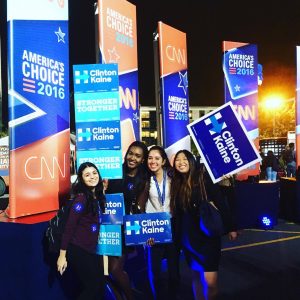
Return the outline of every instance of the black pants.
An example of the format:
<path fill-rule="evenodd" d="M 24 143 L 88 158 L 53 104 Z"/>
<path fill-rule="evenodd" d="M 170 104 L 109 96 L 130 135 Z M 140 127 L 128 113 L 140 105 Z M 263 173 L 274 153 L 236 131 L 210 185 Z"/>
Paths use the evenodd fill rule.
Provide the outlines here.
<path fill-rule="evenodd" d="M 71 244 L 68 248 L 67 253 L 67 260 L 70 265 L 72 269 L 76 274 L 82 286 L 81 292 L 77 300 L 99 300 L 104 299 L 104 289 L 105 285 L 103 265 L 103 257 L 99 255 L 90 253 L 79 247 Z"/>
<path fill-rule="evenodd" d="M 150 283 L 154 298 L 158 300 L 163 299 L 175 299 L 176 294 L 179 289 L 180 280 L 179 269 L 179 257 L 180 253 L 178 249 L 173 242 L 169 244 L 157 244 L 151 247 L 148 247 L 147 260 L 148 258 L 148 274 Z M 165 297 L 163 293 L 163 283 L 161 267 L 164 257 L 167 261 L 168 275 L 168 298 Z"/>

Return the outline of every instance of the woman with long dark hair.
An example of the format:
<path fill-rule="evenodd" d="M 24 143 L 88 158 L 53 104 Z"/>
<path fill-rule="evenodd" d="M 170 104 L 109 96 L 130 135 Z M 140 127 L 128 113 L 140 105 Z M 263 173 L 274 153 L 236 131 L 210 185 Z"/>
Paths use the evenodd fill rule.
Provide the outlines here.
<path fill-rule="evenodd" d="M 148 154 L 148 150 L 145 144 L 140 141 L 134 141 L 128 148 L 124 158 L 123 169 L 123 178 L 119 180 L 109 180 L 106 191 L 107 194 L 114 193 L 123 193 L 124 197 L 125 214 L 134 214 L 142 212 L 138 199 L 144 191 L 146 182 L 147 182 L 149 176 L 146 165 Z M 123 244 L 123 251 L 121 257 L 113 256 L 109 256 L 108 260 L 109 262 L 109 272 L 112 278 L 118 285 L 124 294 L 127 300 L 133 300 L 133 295 L 130 280 L 128 274 L 124 269 L 124 265 L 126 261 L 127 254 L 135 250 L 133 247 L 126 247 L 124 241 L 124 234 L 122 238 Z"/>
<path fill-rule="evenodd" d="M 174 172 L 171 184 L 171 210 L 176 218 L 176 236 L 181 242 L 181 246 L 188 264 L 192 271 L 192 281 L 194 298 L 198 300 L 211 300 L 216 299 L 217 291 L 217 282 L 218 270 L 221 252 L 221 237 L 210 237 L 201 230 L 199 225 L 200 219 L 199 211 L 201 206 L 201 201 L 213 200 L 214 204 L 218 207 L 223 217 L 225 228 L 231 220 L 229 213 L 225 208 L 223 199 L 218 185 L 213 184 L 204 170 L 204 165 L 197 166 L 193 154 L 186 150 L 179 150 L 174 157 Z M 232 238 L 236 235 L 233 233 Z"/>
<path fill-rule="evenodd" d="M 169 299 L 175 299 L 178 291 L 179 291 L 180 278 L 179 273 L 179 249 L 177 246 L 176 241 L 173 237 L 173 243 L 155 244 L 155 240 L 151 239 L 148 242 L 148 274 L 154 298 L 157 299 L 164 299 L 162 271 L 161 270 L 163 259 L 166 257 L 168 269 L 168 295 Z M 165 150 L 159 146 L 152 146 L 149 151 L 148 160 L 148 167 L 151 172 L 151 177 L 146 188 L 148 193 L 147 201 L 145 207 L 146 213 L 153 213 L 164 212 L 171 213 L 170 208 L 170 187 L 172 170 Z M 174 227 L 174 220 L 171 215 L 172 230 Z"/>
<path fill-rule="evenodd" d="M 90 162 L 86 162 L 81 164 L 78 170 L 77 178 L 72 187 L 72 196 L 74 200 L 62 237 L 60 253 L 57 262 L 57 270 L 62 275 L 69 264 L 77 276 L 82 286 L 81 293 L 77 299 L 82 300 L 95 300 L 104 298 L 104 288 L 105 284 L 103 266 L 103 257 L 95 253 L 98 242 L 99 231 L 101 222 L 101 216 L 104 211 L 105 201 L 105 197 L 103 191 L 103 184 L 101 176 L 96 166 Z"/>

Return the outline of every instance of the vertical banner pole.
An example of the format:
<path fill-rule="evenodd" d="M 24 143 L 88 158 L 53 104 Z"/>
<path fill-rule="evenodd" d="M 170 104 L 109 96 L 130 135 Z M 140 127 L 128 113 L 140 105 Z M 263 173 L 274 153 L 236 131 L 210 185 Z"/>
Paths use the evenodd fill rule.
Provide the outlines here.
<path fill-rule="evenodd" d="M 163 144 L 162 135 L 163 137 L 162 130 L 162 121 L 161 104 L 161 100 L 160 79 L 159 58 L 158 32 L 156 31 L 154 34 L 153 44 L 154 56 L 154 66 L 155 86 L 155 94 L 156 110 L 156 114 L 157 134 L 157 144 L 160 145 L 164 146 Z"/>
<path fill-rule="evenodd" d="M 225 103 L 232 102 L 247 131 L 249 136 L 253 141 L 258 150 L 259 148 L 258 112 L 258 79 L 257 46 L 253 44 L 227 41 L 223 41 L 223 67 L 224 77 L 225 99 Z M 259 174 L 259 163 L 257 163 L 238 173 L 238 178 L 241 180 L 247 179 L 249 175 L 254 176 Z"/>
<path fill-rule="evenodd" d="M 9 217 L 14 218 L 58 209 L 59 203 L 65 200 L 70 188 L 70 141 L 69 108 L 70 104 L 69 95 L 69 74 L 68 11 L 68 1 L 28 0 L 9 0 L 7 8 L 8 30 L 8 74 L 10 158 L 9 181 L 9 206 L 6 212 Z"/>
<path fill-rule="evenodd" d="M 300 163 L 300 46 L 298 46 L 296 47 L 297 67 L 297 75 L 296 98 L 296 143 L 296 162 L 297 170 Z"/>
<path fill-rule="evenodd" d="M 177 151 L 183 149 L 191 150 L 191 145 L 190 138 L 187 126 L 189 123 L 189 102 L 188 79 L 187 49 L 186 40 L 186 34 L 172 27 L 159 21 L 158 26 L 159 54 L 160 68 L 160 93 L 161 101 L 160 101 L 162 116 L 162 139 L 164 147 L 172 165 L 173 159 Z"/>
<path fill-rule="evenodd" d="M 120 100 L 121 118 L 122 142 L 123 157 L 130 144 L 134 141 L 140 139 L 140 120 L 138 90 L 138 72 L 137 49 L 137 36 L 136 13 L 136 6 L 127 1 L 123 0 L 98 0 L 99 26 L 99 55 L 100 63 L 117 63 L 119 70 L 119 84 Z"/>

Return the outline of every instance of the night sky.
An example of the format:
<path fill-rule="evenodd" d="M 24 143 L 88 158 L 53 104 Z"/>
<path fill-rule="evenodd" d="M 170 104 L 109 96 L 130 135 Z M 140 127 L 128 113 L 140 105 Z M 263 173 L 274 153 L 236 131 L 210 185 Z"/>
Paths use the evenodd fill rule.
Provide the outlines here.
<path fill-rule="evenodd" d="M 295 93 L 296 67 L 296 46 L 300 44 L 300 1 L 287 0 L 283 1 L 261 1 L 254 0 L 245 2 L 233 0 L 222 1 L 204 0 L 166 1 L 158 0 L 129 0 L 137 7 L 138 53 L 139 75 L 139 92 L 141 105 L 154 105 L 154 73 L 152 35 L 157 26 L 157 22 L 161 21 L 187 34 L 190 104 L 199 106 L 210 105 L 222 105 L 224 102 L 223 98 L 222 45 L 223 40 L 258 44 L 258 62 L 263 65 L 264 81 L 259 91 L 259 97 L 263 97 L 270 89 L 284 93 L 287 98 L 293 97 Z M 95 63 L 95 37 L 93 0 L 69 0 L 70 60 L 70 65 Z M 6 29 L 5 1 L 1 0 L 0 10 L 2 49 L 2 69 L 6 68 L 4 53 L 6 49 L 5 35 Z"/>

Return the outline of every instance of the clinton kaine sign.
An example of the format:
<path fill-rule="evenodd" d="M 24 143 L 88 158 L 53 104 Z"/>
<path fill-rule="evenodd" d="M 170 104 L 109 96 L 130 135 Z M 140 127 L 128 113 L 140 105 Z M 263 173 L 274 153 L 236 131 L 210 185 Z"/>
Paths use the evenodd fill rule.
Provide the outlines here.
<path fill-rule="evenodd" d="M 195 143 L 207 169 L 214 183 L 215 183 L 221 180 L 223 175 L 236 173 L 243 169 L 260 161 L 261 159 L 259 154 L 252 141 L 248 137 L 247 132 L 243 124 L 238 117 L 231 102 L 228 103 L 188 125 L 188 129 Z"/>
<path fill-rule="evenodd" d="M 158 213 L 150 213 L 129 215 L 125 215 L 123 219 L 123 223 L 125 226 L 124 230 L 125 236 L 125 245 L 134 245 L 145 244 L 149 238 L 154 238 L 155 243 L 168 243 L 172 242 L 172 237 L 170 215 L 165 212 L 160 212 Z"/>

